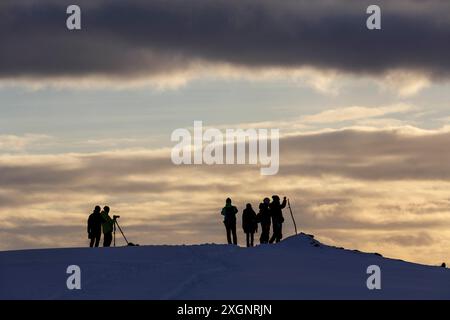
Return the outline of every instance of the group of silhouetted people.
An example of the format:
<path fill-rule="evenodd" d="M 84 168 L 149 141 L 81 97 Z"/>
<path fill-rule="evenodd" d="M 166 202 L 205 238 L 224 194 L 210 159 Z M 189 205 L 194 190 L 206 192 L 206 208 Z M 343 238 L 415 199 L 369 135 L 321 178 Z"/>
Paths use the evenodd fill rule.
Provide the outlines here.
<path fill-rule="evenodd" d="M 110 209 L 108 206 L 105 206 L 102 211 L 100 206 L 95 206 L 93 213 L 89 215 L 87 226 L 88 237 L 90 240 L 90 247 L 98 247 L 100 242 L 102 232 L 103 230 L 103 238 L 104 236 L 103 245 L 105 247 L 109 247 L 111 244 L 113 239 L 114 221 L 109 215 Z"/>
<path fill-rule="evenodd" d="M 246 243 L 248 248 L 254 246 L 254 235 L 258 230 L 258 223 L 261 224 L 261 230 L 260 243 L 265 244 L 269 243 L 280 242 L 282 238 L 282 226 L 284 219 L 282 212 L 282 209 L 286 207 L 287 201 L 285 196 L 281 203 L 279 196 L 273 195 L 271 203 L 269 198 L 264 198 L 263 202 L 259 204 L 259 211 L 257 215 L 249 202 L 243 211 L 242 218 L 242 226 L 243 230 L 246 235 Z M 220 213 L 224 216 L 224 223 L 226 230 L 228 244 L 233 244 L 237 245 L 236 222 L 236 214 L 238 213 L 238 209 L 233 205 L 231 199 L 227 197 L 225 206 Z M 271 226 L 272 224 L 272 237 L 270 237 L 270 232 Z"/>
<path fill-rule="evenodd" d="M 263 202 L 259 204 L 259 211 L 257 215 L 249 202 L 243 211 L 242 218 L 242 227 L 246 237 L 247 247 L 254 247 L 254 235 L 258 230 L 258 224 L 261 224 L 261 230 L 260 243 L 265 244 L 269 243 L 280 242 L 282 238 L 282 226 L 284 219 L 282 209 L 286 207 L 287 201 L 285 196 L 282 203 L 277 195 L 272 195 L 272 203 L 269 198 L 264 198 Z M 87 225 L 88 239 L 90 239 L 90 247 L 98 247 L 100 243 L 102 231 L 103 233 L 103 247 L 110 247 L 113 239 L 113 233 L 115 225 L 115 218 L 119 216 L 110 217 L 110 208 L 105 205 L 102 211 L 101 206 L 96 206 L 93 211 L 89 216 Z M 236 218 L 238 210 L 232 203 L 231 199 L 227 197 L 226 203 L 221 212 L 224 217 L 224 223 L 226 230 L 228 244 L 237 245 Z M 272 237 L 269 236 L 272 225 Z"/>

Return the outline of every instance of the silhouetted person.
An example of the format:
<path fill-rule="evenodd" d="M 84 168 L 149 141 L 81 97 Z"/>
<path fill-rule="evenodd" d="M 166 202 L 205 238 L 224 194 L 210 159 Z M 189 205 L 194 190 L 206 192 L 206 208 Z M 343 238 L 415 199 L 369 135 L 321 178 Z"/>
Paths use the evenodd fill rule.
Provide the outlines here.
<path fill-rule="evenodd" d="M 247 247 L 253 247 L 254 245 L 254 233 L 257 232 L 257 221 L 256 214 L 252 207 L 250 203 L 248 203 L 243 211 L 242 218 L 242 224 L 243 230 L 246 235 L 246 241 Z"/>
<path fill-rule="evenodd" d="M 282 203 L 280 203 L 280 199 L 277 195 L 273 195 L 275 196 L 272 196 L 272 201 L 269 206 L 272 218 L 273 230 L 273 234 L 269 242 L 271 243 L 276 242 L 280 242 L 282 238 L 282 223 L 284 222 L 284 218 L 282 214 L 282 209 L 286 207 L 287 201 L 285 196 L 284 199 Z"/>
<path fill-rule="evenodd" d="M 110 208 L 106 205 L 101 213 L 102 221 L 102 226 L 104 237 L 103 247 L 110 247 L 112 240 L 113 236 L 112 235 L 114 223 L 113 219 L 109 216 Z"/>
<path fill-rule="evenodd" d="M 98 247 L 100 242 L 101 235 L 102 229 L 102 222 L 103 220 L 100 213 L 101 209 L 100 206 L 96 206 L 93 212 L 89 216 L 88 220 L 87 225 L 88 238 L 90 239 L 90 247 Z"/>
<path fill-rule="evenodd" d="M 238 211 L 236 207 L 232 205 L 232 202 L 230 198 L 227 198 L 225 207 L 222 209 L 221 213 L 224 217 L 224 224 L 226 229 L 227 237 L 228 244 L 232 244 L 237 245 L 236 224 L 236 215 Z M 233 242 L 231 239 L 231 234 L 233 238 Z"/>
<path fill-rule="evenodd" d="M 259 206 L 259 212 L 257 216 L 257 222 L 261 223 L 261 231 L 260 242 L 261 244 L 265 244 L 269 242 L 270 233 L 271 219 L 271 214 L 269 206 L 270 202 L 270 198 L 265 198 L 261 204 Z"/>

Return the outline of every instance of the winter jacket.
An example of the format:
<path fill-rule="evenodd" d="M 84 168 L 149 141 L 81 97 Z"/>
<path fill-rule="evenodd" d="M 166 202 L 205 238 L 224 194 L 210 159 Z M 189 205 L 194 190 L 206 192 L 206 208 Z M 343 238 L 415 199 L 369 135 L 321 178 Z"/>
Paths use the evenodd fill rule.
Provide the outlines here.
<path fill-rule="evenodd" d="M 87 230 L 88 234 L 100 234 L 101 232 L 101 228 L 103 220 L 99 212 L 95 213 L 90 214 L 88 219 L 87 226 Z"/>
<path fill-rule="evenodd" d="M 227 205 L 222 209 L 221 213 L 224 217 L 224 222 L 227 223 L 236 223 L 236 215 L 238 211 L 238 210 L 235 206 L 231 205 Z"/>
<path fill-rule="evenodd" d="M 243 210 L 242 219 L 242 227 L 244 231 L 244 233 L 253 233 L 257 231 L 257 220 L 255 211 L 251 208 L 247 208 Z"/>
<path fill-rule="evenodd" d="M 282 209 L 284 209 L 286 207 L 287 201 L 285 200 L 281 203 L 281 205 L 279 201 L 272 201 L 269 206 L 272 218 L 272 222 L 275 226 L 275 224 L 280 224 L 284 222 L 284 218 L 282 214 Z"/>
<path fill-rule="evenodd" d="M 111 233 L 113 230 L 114 222 L 113 220 L 106 212 L 102 211 L 101 216 L 103 220 L 102 224 L 103 232 L 104 234 Z"/>
<path fill-rule="evenodd" d="M 271 221 L 271 214 L 269 206 L 267 204 L 261 203 L 259 206 L 259 212 L 257 216 L 257 222 L 261 223 L 261 225 L 269 225 L 270 227 Z"/>

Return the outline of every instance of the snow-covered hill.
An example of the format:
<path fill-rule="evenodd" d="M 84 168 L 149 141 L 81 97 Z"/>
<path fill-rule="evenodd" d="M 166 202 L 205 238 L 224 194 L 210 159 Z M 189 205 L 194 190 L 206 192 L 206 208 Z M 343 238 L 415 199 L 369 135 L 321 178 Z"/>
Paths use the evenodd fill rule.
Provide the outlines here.
<path fill-rule="evenodd" d="M 450 299 L 450 271 L 444 268 L 420 265 L 384 258 L 378 255 L 340 249 L 323 245 L 306 234 L 288 238 L 277 245 L 262 245 L 251 249 L 216 244 L 173 246 L 150 246 L 90 249 L 84 248 L 14 251 L 0 252 L 0 299 L 204 299 L 419 299 Z M 78 265 L 81 270 L 81 290 L 68 290 L 66 284 L 68 276 L 66 270 L 69 265 Z M 365 284 L 369 276 L 366 272 L 369 265 L 378 265 L 381 269 L 381 290 L 369 290 Z"/>

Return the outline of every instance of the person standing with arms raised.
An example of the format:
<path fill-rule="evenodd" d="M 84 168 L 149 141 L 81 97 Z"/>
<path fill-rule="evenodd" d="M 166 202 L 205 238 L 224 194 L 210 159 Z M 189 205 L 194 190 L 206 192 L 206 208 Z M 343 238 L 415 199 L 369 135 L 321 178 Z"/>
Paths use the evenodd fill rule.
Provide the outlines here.
<path fill-rule="evenodd" d="M 272 197 L 272 201 L 269 206 L 272 219 L 273 230 L 273 234 L 269 242 L 270 243 L 277 242 L 277 243 L 281 241 L 282 237 L 282 225 L 284 221 L 284 218 L 282 214 L 282 209 L 286 208 L 287 201 L 285 196 L 282 203 L 280 203 L 280 199 L 278 195 L 273 195 Z"/>

